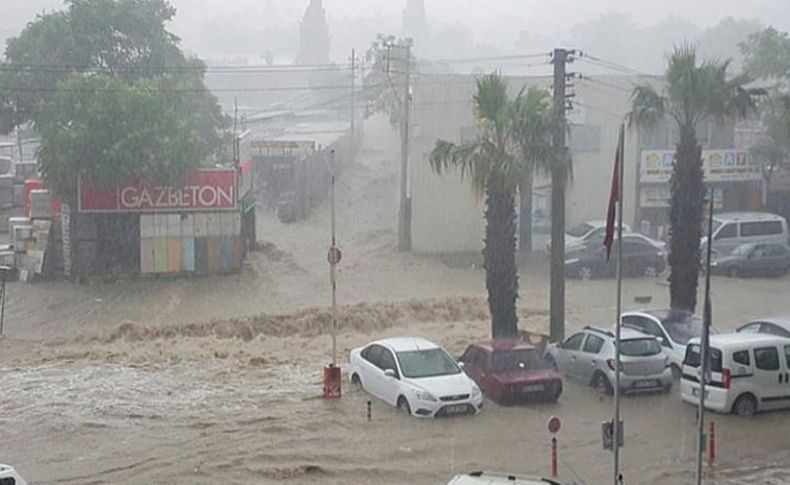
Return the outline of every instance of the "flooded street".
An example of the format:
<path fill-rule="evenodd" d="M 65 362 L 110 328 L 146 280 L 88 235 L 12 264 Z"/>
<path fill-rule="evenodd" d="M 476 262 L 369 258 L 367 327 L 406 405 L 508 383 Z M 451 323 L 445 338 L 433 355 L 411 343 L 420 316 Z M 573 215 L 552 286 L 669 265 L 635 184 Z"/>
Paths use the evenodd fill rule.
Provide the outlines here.
<path fill-rule="evenodd" d="M 410 418 L 374 400 L 370 423 L 364 414 L 368 395 L 346 383 L 342 400 L 321 400 L 321 368 L 330 361 L 329 290 L 325 253 L 328 237 L 327 207 L 320 207 L 306 221 L 285 226 L 266 210 L 260 217 L 259 233 L 264 246 L 238 275 L 181 280 L 121 281 L 79 286 L 59 282 L 10 285 L 4 339 L 0 341 L 0 423 L 3 459 L 14 464 L 32 484 L 238 483 L 443 484 L 455 473 L 485 469 L 546 476 L 549 472 L 549 438 L 545 423 L 552 414 L 560 417 L 560 474 L 564 480 L 590 484 L 609 483 L 612 454 L 601 449 L 600 422 L 612 418 L 612 398 L 601 399 L 595 390 L 569 381 L 558 404 L 504 407 L 490 403 L 475 417 L 427 421 Z M 394 252 L 397 176 L 391 152 L 378 147 L 374 137 L 356 165 L 348 167 L 339 189 L 338 236 L 346 255 L 339 273 L 339 359 L 345 363 L 350 349 L 383 336 L 411 334 L 428 337 L 455 353 L 490 333 L 483 272 L 476 267 L 451 268 L 434 259 Z M 670 394 L 624 398 L 625 444 L 623 460 L 626 483 L 678 484 L 692 481 L 694 467 L 695 409 L 681 402 L 677 387 Z M 764 413 L 750 420 L 716 414 L 718 452 L 710 484 L 781 484 L 790 482 L 788 412 Z M 729 330 L 750 318 L 786 312 L 790 278 L 737 280 L 717 277 L 713 281 L 715 326 Z M 568 281 L 568 331 L 589 324 L 608 325 L 614 320 L 614 280 Z M 545 332 L 548 324 L 548 266 L 540 255 L 521 271 L 520 327 Z M 636 309 L 635 297 L 652 297 L 651 307 L 668 305 L 668 289 L 661 278 L 625 280 L 625 309 Z"/>

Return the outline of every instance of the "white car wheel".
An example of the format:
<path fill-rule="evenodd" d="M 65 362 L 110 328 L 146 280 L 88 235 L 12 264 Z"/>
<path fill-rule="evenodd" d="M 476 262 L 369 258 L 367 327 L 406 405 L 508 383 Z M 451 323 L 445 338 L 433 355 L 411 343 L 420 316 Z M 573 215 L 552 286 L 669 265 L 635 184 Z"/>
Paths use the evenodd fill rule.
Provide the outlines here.
<path fill-rule="evenodd" d="M 407 399 L 403 396 L 399 396 L 397 402 L 397 408 L 400 410 L 405 410 L 406 414 L 411 415 L 411 409 Z"/>

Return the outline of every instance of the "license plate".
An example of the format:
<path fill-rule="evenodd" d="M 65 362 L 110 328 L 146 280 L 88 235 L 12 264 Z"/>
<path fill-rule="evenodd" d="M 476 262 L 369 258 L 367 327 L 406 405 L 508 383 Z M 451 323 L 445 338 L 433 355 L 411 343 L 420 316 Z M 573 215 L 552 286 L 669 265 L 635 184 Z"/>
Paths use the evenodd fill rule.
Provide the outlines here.
<path fill-rule="evenodd" d="M 536 384 L 538 385 L 528 385 L 523 388 L 523 391 L 528 392 L 540 392 L 544 391 L 544 386 L 540 384 Z"/>
<path fill-rule="evenodd" d="M 635 385 L 636 388 L 646 388 L 655 387 L 655 381 L 651 380 L 642 380 L 636 382 Z"/>
<path fill-rule="evenodd" d="M 445 412 L 447 415 L 460 414 L 466 413 L 468 409 L 467 405 L 450 405 L 445 408 Z"/>

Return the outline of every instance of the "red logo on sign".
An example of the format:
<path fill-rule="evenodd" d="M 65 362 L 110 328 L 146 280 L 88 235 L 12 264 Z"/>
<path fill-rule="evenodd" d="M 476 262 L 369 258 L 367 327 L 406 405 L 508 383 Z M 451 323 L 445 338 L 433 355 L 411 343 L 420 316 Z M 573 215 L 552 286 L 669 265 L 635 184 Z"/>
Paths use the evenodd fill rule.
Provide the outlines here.
<path fill-rule="evenodd" d="M 231 169 L 220 170 L 203 170 L 191 172 L 186 175 L 182 184 L 177 186 L 156 185 L 142 180 L 134 180 L 109 188 L 97 187 L 80 179 L 79 190 L 79 212 L 182 212 L 216 210 L 233 210 L 236 206 L 236 178 L 235 171 Z"/>

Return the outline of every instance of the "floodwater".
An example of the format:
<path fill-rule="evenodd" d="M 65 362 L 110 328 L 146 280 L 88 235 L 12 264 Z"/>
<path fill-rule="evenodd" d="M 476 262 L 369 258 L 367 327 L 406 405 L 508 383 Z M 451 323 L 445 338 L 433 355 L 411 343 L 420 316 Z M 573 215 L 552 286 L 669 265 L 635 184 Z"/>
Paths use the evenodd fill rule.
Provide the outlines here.
<path fill-rule="evenodd" d="M 320 206 L 308 220 L 284 227 L 269 213 L 261 214 L 260 238 L 269 244 L 253 257 L 240 275 L 186 280 L 126 281 L 80 286 L 58 283 L 9 285 L 5 338 L 0 343 L 0 461 L 13 463 L 33 484 L 236 483 L 443 484 L 455 473 L 485 469 L 537 475 L 549 474 L 549 439 L 545 422 L 554 414 L 564 421 L 558 436 L 561 478 L 589 485 L 611 483 L 612 454 L 601 449 L 600 425 L 612 416 L 612 399 L 601 399 L 593 390 L 569 381 L 558 404 L 502 407 L 489 402 L 479 416 L 428 421 L 410 418 L 374 400 L 371 422 L 364 415 L 368 395 L 346 383 L 341 400 L 321 400 L 321 367 L 331 360 L 328 280 L 325 256 L 328 226 L 327 208 Z M 339 235 L 346 257 L 340 268 L 338 359 L 345 362 L 349 349 L 381 336 L 416 334 L 435 340 L 456 354 L 488 333 L 483 273 L 477 268 L 448 268 L 435 260 L 394 252 L 397 190 L 397 150 L 372 136 L 357 164 L 347 170 L 339 187 Z M 696 409 L 683 403 L 676 390 L 669 394 L 624 398 L 625 444 L 622 456 L 625 483 L 679 484 L 693 482 Z M 711 484 L 790 484 L 790 412 L 774 412 L 746 420 L 724 415 L 708 415 L 717 422 L 717 463 L 707 473 Z M 714 277 L 714 314 L 717 327 L 728 330 L 753 317 L 787 312 L 790 278 L 735 280 Z M 613 281 L 568 282 L 568 329 L 613 321 L 614 285 Z M 547 330 L 548 280 L 546 262 L 534 261 L 522 271 L 520 309 L 522 329 Z M 666 305 L 669 291 L 660 279 L 634 279 L 624 285 L 626 308 L 636 308 L 636 296 L 652 296 L 654 306 Z"/>

